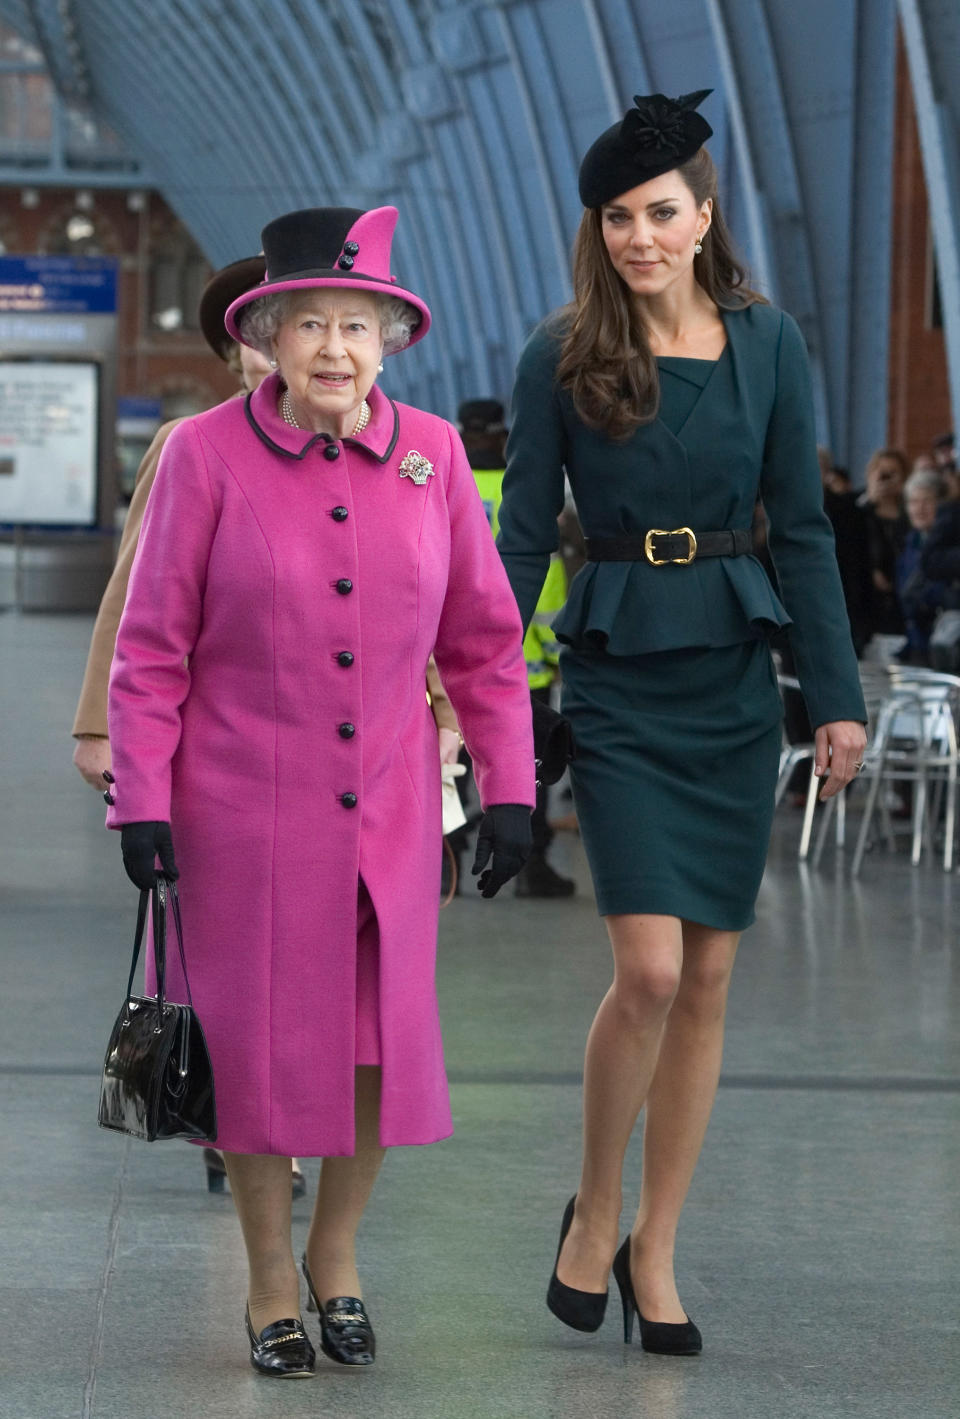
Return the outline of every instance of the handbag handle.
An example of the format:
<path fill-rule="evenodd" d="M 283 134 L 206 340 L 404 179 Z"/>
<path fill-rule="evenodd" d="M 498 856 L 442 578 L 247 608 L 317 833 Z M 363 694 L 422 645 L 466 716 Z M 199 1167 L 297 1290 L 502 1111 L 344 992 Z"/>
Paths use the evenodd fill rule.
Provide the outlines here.
<path fill-rule="evenodd" d="M 148 900 L 152 906 L 153 940 L 157 982 L 157 1000 L 159 1014 L 162 1018 L 165 995 L 166 963 L 166 909 L 168 888 L 171 895 L 173 915 L 178 949 L 189 1005 L 193 1007 L 192 996 L 186 969 L 179 899 L 176 884 L 159 876 L 153 889 L 142 889 L 140 895 L 133 953 L 127 988 L 127 1000 L 132 999 L 133 983 L 140 954 L 145 927 Z"/>

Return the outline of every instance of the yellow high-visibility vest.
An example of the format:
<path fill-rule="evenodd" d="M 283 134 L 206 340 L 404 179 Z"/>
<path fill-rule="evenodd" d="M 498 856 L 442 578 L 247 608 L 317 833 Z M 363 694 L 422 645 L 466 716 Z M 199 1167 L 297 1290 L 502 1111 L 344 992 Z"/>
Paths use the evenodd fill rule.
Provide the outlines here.
<path fill-rule="evenodd" d="M 555 678 L 559 649 L 550 624 L 564 604 L 566 597 L 566 579 L 560 555 L 554 554 L 532 620 L 524 638 L 523 647 L 530 687 L 539 688 L 550 685 Z M 503 469 L 493 470 L 474 470 L 474 476 L 494 538 L 499 530 L 499 509 L 502 498 Z"/>

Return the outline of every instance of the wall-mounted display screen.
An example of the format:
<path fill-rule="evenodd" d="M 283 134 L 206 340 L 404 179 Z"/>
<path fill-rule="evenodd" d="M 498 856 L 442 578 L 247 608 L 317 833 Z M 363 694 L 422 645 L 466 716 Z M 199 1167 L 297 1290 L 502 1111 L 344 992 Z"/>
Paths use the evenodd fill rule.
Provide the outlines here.
<path fill-rule="evenodd" d="M 92 526 L 97 521 L 99 368 L 95 362 L 51 361 L 0 358 L 0 524 L 27 525 Z"/>

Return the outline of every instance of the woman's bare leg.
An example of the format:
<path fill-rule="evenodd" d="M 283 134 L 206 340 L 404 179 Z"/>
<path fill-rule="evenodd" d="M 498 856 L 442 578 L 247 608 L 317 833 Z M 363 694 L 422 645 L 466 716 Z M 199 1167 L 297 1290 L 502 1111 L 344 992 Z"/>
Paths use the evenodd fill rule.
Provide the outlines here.
<path fill-rule="evenodd" d="M 683 966 L 679 988 L 665 1025 L 657 1062 L 646 1100 L 642 1189 L 639 1210 L 631 1235 L 631 1270 L 640 1313 L 648 1320 L 680 1324 L 687 1318 L 674 1281 L 674 1247 L 678 1222 L 696 1166 L 714 1102 L 722 1059 L 726 999 L 739 936 L 687 922 L 683 923 Z"/>
<path fill-rule="evenodd" d="M 680 982 L 683 948 L 680 920 L 674 917 L 647 915 L 621 915 L 605 917 L 614 957 L 614 981 L 598 1010 L 587 1040 L 583 1094 L 584 1161 L 575 1215 L 559 1261 L 558 1276 L 562 1283 L 583 1291 L 604 1292 L 617 1242 L 622 1196 L 622 1171 L 625 1152 L 656 1067 L 665 1022 Z"/>
<path fill-rule="evenodd" d="M 379 1141 L 379 1128 L 381 1072 L 377 1066 L 358 1066 L 355 1075 L 356 1138 L 354 1156 L 324 1159 L 306 1250 L 308 1266 L 319 1299 L 324 1303 L 336 1296 L 363 1297 L 355 1257 L 355 1242 L 357 1230 L 385 1155 Z"/>
<path fill-rule="evenodd" d="M 288 1157 L 224 1153 L 224 1160 L 246 1247 L 249 1272 L 248 1301 L 251 1323 L 255 1332 L 280 1319 L 300 1316 L 299 1284 L 291 1243 L 291 1163 Z"/>

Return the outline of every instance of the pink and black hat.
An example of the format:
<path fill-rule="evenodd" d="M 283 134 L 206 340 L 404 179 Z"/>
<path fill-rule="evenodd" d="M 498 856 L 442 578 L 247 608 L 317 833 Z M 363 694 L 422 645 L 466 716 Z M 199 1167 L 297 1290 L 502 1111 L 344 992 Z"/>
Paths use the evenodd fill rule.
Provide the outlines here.
<path fill-rule="evenodd" d="M 388 206 L 365 211 L 340 207 L 306 209 L 288 213 L 267 224 L 261 235 L 267 270 L 262 282 L 236 298 L 225 313 L 226 329 L 234 339 L 247 344 L 237 318 L 245 306 L 268 294 L 322 287 L 355 288 L 404 300 L 420 318 L 407 343 L 413 344 L 427 334 L 431 321 L 430 310 L 420 297 L 400 286 L 390 272 L 391 242 L 398 217 L 398 209 Z"/>

